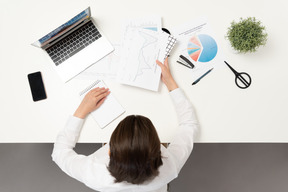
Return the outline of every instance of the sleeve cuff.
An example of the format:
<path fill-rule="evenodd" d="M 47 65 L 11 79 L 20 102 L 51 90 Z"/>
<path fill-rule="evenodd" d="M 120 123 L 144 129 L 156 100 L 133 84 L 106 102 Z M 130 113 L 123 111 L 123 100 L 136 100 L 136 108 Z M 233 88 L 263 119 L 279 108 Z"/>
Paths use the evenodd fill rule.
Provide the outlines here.
<path fill-rule="evenodd" d="M 72 115 L 70 116 L 69 117 L 66 125 L 66 129 L 70 130 L 68 131 L 74 131 L 72 132 L 79 131 L 80 131 L 83 125 L 84 121 L 84 119 L 79 118 Z"/>
<path fill-rule="evenodd" d="M 182 98 L 186 99 L 185 98 L 184 94 L 181 88 L 177 88 L 172 91 L 170 92 L 169 93 L 172 99 L 175 103 L 178 101 L 184 99 Z"/>

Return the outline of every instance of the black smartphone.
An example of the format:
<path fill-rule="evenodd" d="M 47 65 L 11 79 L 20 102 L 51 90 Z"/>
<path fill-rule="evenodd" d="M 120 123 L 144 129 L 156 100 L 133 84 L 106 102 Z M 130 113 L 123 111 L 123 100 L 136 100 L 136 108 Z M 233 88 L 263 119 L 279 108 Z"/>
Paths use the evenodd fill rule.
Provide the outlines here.
<path fill-rule="evenodd" d="M 28 78 L 32 95 L 33 99 L 33 101 L 37 101 L 42 100 L 47 98 L 43 82 L 41 72 L 34 72 L 36 73 L 32 73 L 28 74 Z"/>

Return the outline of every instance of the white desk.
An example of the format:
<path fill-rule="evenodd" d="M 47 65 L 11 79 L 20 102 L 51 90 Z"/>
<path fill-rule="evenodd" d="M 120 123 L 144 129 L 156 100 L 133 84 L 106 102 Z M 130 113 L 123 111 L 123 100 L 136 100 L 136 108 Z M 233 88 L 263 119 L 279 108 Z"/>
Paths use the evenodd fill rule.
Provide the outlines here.
<path fill-rule="evenodd" d="M 73 113 L 80 101 L 77 94 L 87 82 L 74 79 L 68 83 L 64 84 L 53 70 L 49 59 L 41 50 L 29 45 L 90 5 L 93 17 L 112 43 L 120 42 L 120 31 L 123 18 L 153 14 L 159 14 L 162 18 L 163 26 L 170 29 L 178 25 L 192 20 L 200 16 L 207 16 L 221 44 L 227 59 L 236 70 L 248 72 L 252 78 L 252 85 L 246 90 L 238 89 L 234 82 L 234 76 L 228 68 L 213 72 L 206 77 L 196 86 L 191 86 L 191 74 L 188 69 L 176 63 L 179 54 L 178 50 L 174 50 L 170 60 L 172 72 L 179 85 L 185 92 L 195 106 L 201 126 L 201 130 L 197 138 L 196 142 L 288 142 L 288 123 L 287 118 L 288 100 L 288 63 L 286 58 L 288 54 L 288 18 L 287 9 L 288 5 L 285 0 L 263 1 L 258 0 L 254 1 L 248 0 L 236 1 L 226 0 L 210 1 L 206 0 L 196 1 L 180 0 L 176 1 L 158 0 L 135 1 L 131 0 L 113 1 L 81 0 L 41 1 L 37 0 L 17 1 L 0 0 L 0 62 L 1 66 L 0 75 L 1 90 L 0 109 L 1 124 L 0 129 L 0 142 L 53 142 L 59 130 L 63 128 L 69 115 Z M 166 89 L 162 83 L 158 93 L 119 84 L 113 81 L 106 81 L 113 94 L 126 109 L 126 113 L 103 130 L 97 127 L 93 119 L 88 118 L 85 124 L 79 142 L 102 142 L 107 141 L 118 122 L 128 114 L 139 114 L 149 117 L 157 129 L 162 142 L 169 142 L 176 130 L 177 122 L 175 113 Z M 268 34 L 268 41 L 265 47 L 259 49 L 256 53 L 243 55 L 235 53 L 224 38 L 231 21 L 247 16 L 254 16 L 265 24 Z M 40 70 L 43 76 L 48 98 L 39 102 L 33 103 L 26 74 Z"/>

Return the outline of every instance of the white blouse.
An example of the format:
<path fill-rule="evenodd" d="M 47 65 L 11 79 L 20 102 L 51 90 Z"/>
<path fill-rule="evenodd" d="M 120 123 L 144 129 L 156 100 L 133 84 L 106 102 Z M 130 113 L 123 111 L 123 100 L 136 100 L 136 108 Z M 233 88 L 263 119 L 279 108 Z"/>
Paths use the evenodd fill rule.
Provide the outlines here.
<path fill-rule="evenodd" d="M 91 155 L 87 156 L 78 154 L 73 150 L 80 135 L 84 120 L 73 116 L 70 116 L 65 127 L 57 136 L 52 155 L 53 161 L 67 174 L 83 183 L 87 186 L 95 190 L 103 192 L 161 192 L 167 191 L 167 184 L 178 176 L 178 174 L 190 155 L 193 148 L 194 134 L 199 128 L 198 122 L 195 115 L 194 109 L 180 88 L 170 91 L 170 95 L 175 106 L 179 123 L 177 131 L 173 139 L 167 148 L 161 145 L 161 152 L 163 165 L 159 167 L 159 175 L 152 180 L 146 182 L 138 185 L 129 183 L 127 182 L 115 183 L 115 178 L 111 175 L 107 168 L 109 161 L 109 145 L 105 145 Z"/>

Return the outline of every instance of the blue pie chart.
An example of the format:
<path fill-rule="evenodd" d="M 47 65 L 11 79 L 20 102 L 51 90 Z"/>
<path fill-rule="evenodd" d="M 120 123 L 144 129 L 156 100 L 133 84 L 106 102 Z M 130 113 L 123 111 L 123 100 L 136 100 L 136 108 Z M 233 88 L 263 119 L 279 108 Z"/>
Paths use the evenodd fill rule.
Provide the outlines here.
<path fill-rule="evenodd" d="M 187 46 L 188 53 L 193 60 L 197 62 L 208 62 L 214 59 L 217 54 L 218 50 L 218 47 L 216 41 L 211 36 L 204 34 L 200 34 L 196 36 L 194 36 L 189 40 L 188 47 Z"/>

